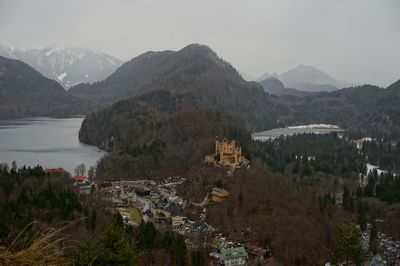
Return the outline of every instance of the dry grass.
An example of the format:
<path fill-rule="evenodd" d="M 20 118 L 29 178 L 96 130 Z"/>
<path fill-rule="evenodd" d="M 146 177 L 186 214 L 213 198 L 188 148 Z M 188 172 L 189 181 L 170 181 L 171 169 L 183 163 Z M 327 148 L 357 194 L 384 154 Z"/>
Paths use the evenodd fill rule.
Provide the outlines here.
<path fill-rule="evenodd" d="M 131 218 L 135 223 L 140 224 L 140 223 L 142 220 L 142 216 L 140 212 L 137 208 L 135 208 L 131 207 L 133 208 L 128 208 L 127 211 L 129 214 Z"/>
<path fill-rule="evenodd" d="M 18 251 L 14 251 L 16 240 L 21 237 L 22 233 L 15 239 L 8 249 L 0 249 L 0 265 L 14 266 L 46 265 L 70 265 L 71 261 L 66 260 L 64 255 L 65 246 L 63 245 L 69 236 L 61 233 L 67 228 L 78 221 L 74 221 L 62 225 L 56 228 L 50 228 L 36 234 L 33 238 L 26 242 L 25 246 L 21 247 Z"/>

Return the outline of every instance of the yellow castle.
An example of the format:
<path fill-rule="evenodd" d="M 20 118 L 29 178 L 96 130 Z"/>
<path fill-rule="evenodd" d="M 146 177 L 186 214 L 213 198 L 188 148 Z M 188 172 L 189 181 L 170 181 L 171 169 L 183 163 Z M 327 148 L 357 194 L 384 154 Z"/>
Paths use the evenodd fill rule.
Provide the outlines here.
<path fill-rule="evenodd" d="M 235 140 L 228 140 L 225 138 L 221 140 L 216 139 L 215 144 L 215 154 L 205 155 L 205 163 L 211 163 L 217 166 L 223 166 L 228 168 L 228 175 L 232 175 L 235 169 L 236 168 L 248 162 L 242 154 L 241 147 L 236 147 Z"/>

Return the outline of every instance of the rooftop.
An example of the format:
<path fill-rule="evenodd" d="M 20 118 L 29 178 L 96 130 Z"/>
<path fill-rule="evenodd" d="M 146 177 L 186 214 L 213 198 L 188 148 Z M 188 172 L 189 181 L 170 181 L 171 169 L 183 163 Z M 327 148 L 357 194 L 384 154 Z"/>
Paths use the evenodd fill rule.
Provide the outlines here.
<path fill-rule="evenodd" d="M 87 178 L 88 177 L 80 175 L 76 175 L 72 177 L 76 182 L 84 182 Z"/>
<path fill-rule="evenodd" d="M 221 249 L 221 254 L 220 256 L 221 260 L 235 259 L 238 258 L 245 258 L 247 257 L 247 253 L 242 245 L 238 247 L 226 248 Z"/>
<path fill-rule="evenodd" d="M 46 173 L 55 173 L 59 172 L 57 173 L 62 173 L 66 172 L 64 168 L 58 167 L 60 168 L 47 168 L 43 171 Z"/>

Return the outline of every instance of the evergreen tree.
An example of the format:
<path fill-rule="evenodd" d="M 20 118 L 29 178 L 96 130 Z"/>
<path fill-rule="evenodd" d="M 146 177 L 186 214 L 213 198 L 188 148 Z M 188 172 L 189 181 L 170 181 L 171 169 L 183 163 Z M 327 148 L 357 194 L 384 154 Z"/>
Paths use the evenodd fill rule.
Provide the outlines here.
<path fill-rule="evenodd" d="M 373 222 L 371 228 L 370 232 L 369 247 L 369 251 L 376 255 L 377 252 L 378 243 L 377 236 L 377 230 L 375 222 L 374 224 Z"/>
<path fill-rule="evenodd" d="M 139 230 L 137 238 L 137 246 L 139 249 L 146 250 L 150 250 L 156 246 L 157 234 L 157 232 L 153 224 L 149 222 L 144 222 L 139 226 Z"/>
<path fill-rule="evenodd" d="M 361 266 L 367 258 L 367 254 L 363 248 L 361 234 L 358 228 L 350 221 L 346 221 L 338 227 L 336 234 L 336 242 L 334 252 L 334 264 L 341 264 L 347 266 L 354 264 L 357 266 Z"/>
<path fill-rule="evenodd" d="M 293 174 L 298 174 L 300 171 L 300 166 L 298 162 L 296 160 L 296 163 L 295 163 L 293 168 L 292 171 Z"/>
<path fill-rule="evenodd" d="M 343 188 L 342 202 L 342 206 L 344 210 L 349 211 L 350 211 L 352 206 L 351 200 L 352 202 L 352 197 L 350 192 L 347 186 L 345 185 Z"/>
<path fill-rule="evenodd" d="M 93 231 L 96 229 L 96 225 L 97 219 L 96 211 L 97 210 L 93 209 L 91 214 L 90 217 L 90 230 Z"/>
<path fill-rule="evenodd" d="M 359 224 L 362 231 L 363 231 L 366 229 L 367 223 L 367 216 L 366 218 L 367 210 L 367 204 L 360 200 L 358 205 L 357 214 L 357 218 L 358 224 Z"/>
<path fill-rule="evenodd" d="M 123 227 L 118 224 L 114 222 L 115 223 L 106 224 L 103 229 L 103 234 L 101 239 L 99 243 L 100 248 L 99 253 L 94 262 L 95 265 L 133 265 L 135 261 L 138 257 L 138 253 L 136 251 L 129 243 L 125 238 L 125 233 Z"/>

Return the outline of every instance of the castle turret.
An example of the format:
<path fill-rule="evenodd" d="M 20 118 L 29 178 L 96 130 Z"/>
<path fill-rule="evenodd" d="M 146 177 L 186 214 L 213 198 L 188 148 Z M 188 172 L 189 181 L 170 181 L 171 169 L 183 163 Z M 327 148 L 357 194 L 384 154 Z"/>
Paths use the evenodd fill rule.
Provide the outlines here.
<path fill-rule="evenodd" d="M 245 159 L 242 154 L 242 150 L 241 147 L 236 147 L 235 140 L 229 140 L 225 138 L 221 139 L 216 138 L 215 143 L 215 153 L 210 155 L 206 155 L 205 160 L 206 163 L 212 163 L 218 166 L 218 165 L 228 167 L 228 172 L 232 174 L 235 168 L 240 166 Z"/>

